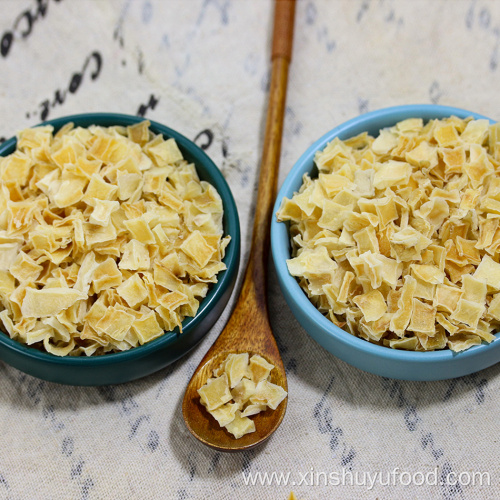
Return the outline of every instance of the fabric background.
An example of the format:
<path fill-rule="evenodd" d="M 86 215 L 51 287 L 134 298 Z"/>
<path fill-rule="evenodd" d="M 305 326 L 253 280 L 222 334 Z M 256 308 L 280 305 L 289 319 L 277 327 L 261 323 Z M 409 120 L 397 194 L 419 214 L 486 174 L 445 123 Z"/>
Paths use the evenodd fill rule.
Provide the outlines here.
<path fill-rule="evenodd" d="M 286 499 L 292 489 L 300 499 L 495 499 L 500 493 L 498 410 L 500 402 L 500 365 L 460 379 L 428 383 L 389 380 L 360 371 L 333 357 L 311 340 L 294 319 L 281 294 L 270 265 L 269 300 L 272 322 L 289 376 L 289 402 L 285 420 L 271 440 L 254 451 L 230 455 L 217 453 L 194 441 L 183 424 L 180 407 L 185 388 L 191 374 L 224 325 L 230 308 L 198 347 L 180 361 L 145 379 L 119 386 L 95 388 L 66 387 L 34 379 L 0 362 L 0 499 Z M 243 263 L 247 256 L 254 196 L 265 120 L 273 7 L 272 0 L 0 0 L 0 35 L 13 32 L 13 40 L 5 39 L 0 62 L 0 137 L 9 138 L 18 130 L 41 122 L 41 117 L 52 118 L 78 112 L 107 111 L 144 115 L 174 128 L 204 147 L 223 172 L 235 195 L 241 220 Z M 298 0 L 295 43 L 289 83 L 280 183 L 303 151 L 316 139 L 341 122 L 372 109 L 407 103 L 436 103 L 462 107 L 496 118 L 499 111 L 500 3 L 486 0 Z M 395 467 L 409 474 L 428 473 L 438 467 L 438 474 L 488 472 L 490 485 L 358 485 L 325 485 L 322 475 L 304 478 L 305 474 L 350 472 L 380 474 L 383 482 Z M 290 473 L 289 484 L 245 486 L 243 472 Z M 46 14 L 36 16 L 40 6 Z"/>

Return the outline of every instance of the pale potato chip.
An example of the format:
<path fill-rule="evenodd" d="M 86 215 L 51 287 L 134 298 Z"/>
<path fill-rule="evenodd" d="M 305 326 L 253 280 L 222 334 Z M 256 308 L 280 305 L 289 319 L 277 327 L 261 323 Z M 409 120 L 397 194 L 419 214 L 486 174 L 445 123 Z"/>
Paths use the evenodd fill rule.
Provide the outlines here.
<path fill-rule="evenodd" d="M 481 344 L 481 339 L 478 335 L 462 334 L 457 334 L 449 338 L 447 344 L 450 349 L 456 352 L 460 352 L 469 348 L 472 346 Z"/>
<path fill-rule="evenodd" d="M 108 289 L 112 287 L 118 287 L 122 282 L 123 277 L 116 264 L 116 261 L 112 258 L 108 258 L 93 270 L 92 281 L 95 294 L 100 292 L 100 291 Z"/>
<path fill-rule="evenodd" d="M 43 267 L 35 262 L 29 255 L 22 251 L 21 251 L 14 262 L 10 267 L 9 271 L 12 276 L 20 282 L 29 281 L 35 282 L 38 277 L 43 269 Z"/>
<path fill-rule="evenodd" d="M 467 325 L 472 328 L 476 328 L 479 320 L 485 311 L 485 306 L 476 302 L 472 302 L 463 298 L 458 301 L 457 307 L 451 315 L 449 319 L 463 323 Z"/>
<path fill-rule="evenodd" d="M 182 160 L 183 158 L 182 154 L 179 149 L 174 139 L 168 139 L 168 140 L 159 142 L 158 144 L 149 147 L 146 145 L 147 152 L 151 156 L 158 166 L 173 164 Z"/>
<path fill-rule="evenodd" d="M 266 380 L 269 376 L 274 367 L 271 363 L 267 362 L 262 356 L 258 355 L 251 355 L 249 362 L 249 372 L 254 383 L 257 384 L 262 380 Z"/>
<path fill-rule="evenodd" d="M 419 337 L 404 337 L 406 338 L 390 340 L 389 343 L 390 347 L 396 349 L 410 350 L 415 351 L 419 343 Z"/>
<path fill-rule="evenodd" d="M 373 290 L 365 294 L 359 295 L 353 298 L 353 302 L 358 306 L 367 322 L 375 321 L 381 318 L 387 310 L 387 305 L 381 292 L 377 290 Z"/>
<path fill-rule="evenodd" d="M 247 417 L 242 417 L 241 413 L 238 409 L 235 414 L 235 418 L 228 424 L 224 427 L 237 439 L 241 438 L 243 435 L 256 431 L 255 424 L 252 420 Z"/>
<path fill-rule="evenodd" d="M 146 221 L 143 216 L 135 218 L 126 220 L 125 219 L 124 224 L 132 236 L 132 238 L 144 244 L 154 244 L 156 241 L 154 235 Z"/>
<path fill-rule="evenodd" d="M 242 417 L 247 417 L 255 415 L 267 409 L 267 406 L 262 404 L 250 404 L 245 407 L 241 414 Z"/>
<path fill-rule="evenodd" d="M 229 389 L 227 374 L 223 373 L 220 377 L 208 379 L 207 383 L 197 391 L 200 396 L 201 401 L 208 410 L 211 411 L 229 402 L 233 398 Z"/>
<path fill-rule="evenodd" d="M 488 314 L 498 321 L 500 321 L 500 294 L 496 294 L 493 298 L 489 304 L 488 309 Z"/>
<path fill-rule="evenodd" d="M 135 316 L 115 307 L 112 306 L 107 308 L 106 312 L 96 324 L 96 330 L 107 335 L 112 338 L 118 341 L 122 341 L 132 326 L 135 320 Z"/>
<path fill-rule="evenodd" d="M 393 186 L 404 185 L 408 183 L 412 171 L 411 166 L 404 162 L 391 160 L 385 163 L 382 163 L 376 171 L 374 177 L 374 187 L 377 189 L 384 189 Z"/>
<path fill-rule="evenodd" d="M 202 268 L 208 264 L 212 257 L 215 250 L 213 247 L 209 246 L 205 239 L 199 230 L 194 230 L 189 236 L 180 246 L 180 248 L 184 253 L 190 257 Z"/>
<path fill-rule="evenodd" d="M 227 403 L 213 410 L 209 411 L 209 412 L 217 421 L 221 427 L 224 427 L 231 423 L 235 418 L 236 411 L 239 409 L 238 404 L 234 403 Z M 241 416 L 247 416 L 246 414 Z"/>
<path fill-rule="evenodd" d="M 135 239 L 131 239 L 123 248 L 123 255 L 120 261 L 119 266 L 120 269 L 137 271 L 142 270 L 146 270 L 150 268 L 150 255 L 145 245 L 141 242 Z"/>
<path fill-rule="evenodd" d="M 230 354 L 226 360 L 225 365 L 225 372 L 228 377 L 230 389 L 236 388 L 236 386 L 248 372 L 249 357 L 248 353 L 242 353 L 238 354 Z"/>
<path fill-rule="evenodd" d="M 86 202 L 91 206 L 95 208 L 89 217 L 89 223 L 103 226 L 107 226 L 110 222 L 112 213 L 119 209 L 119 201 L 112 201 L 96 199 L 93 199 Z"/>
<path fill-rule="evenodd" d="M 433 305 L 439 310 L 451 313 L 455 310 L 457 305 L 463 294 L 463 291 L 456 287 L 440 284 L 436 288 Z"/>
<path fill-rule="evenodd" d="M 462 278 L 462 282 L 463 298 L 467 300 L 472 302 L 476 302 L 484 305 L 486 300 L 487 291 L 486 280 L 479 280 L 470 275 L 464 275 Z"/>
<path fill-rule="evenodd" d="M 435 266 L 429 265 L 425 265 L 411 264 L 410 268 L 416 277 L 425 282 L 431 284 L 442 284 L 444 280 L 445 273 Z"/>
<path fill-rule="evenodd" d="M 253 381 L 247 378 L 243 378 L 231 391 L 232 397 L 234 401 L 240 405 L 240 409 L 247 403 L 251 396 L 255 393 L 255 389 L 256 385 Z"/>
<path fill-rule="evenodd" d="M 285 398 L 287 396 L 287 392 L 280 386 L 272 383 L 266 380 L 261 380 L 257 385 L 254 393 L 250 398 L 250 402 L 253 404 L 266 405 L 272 409 L 275 410 L 278 406 Z"/>
<path fill-rule="evenodd" d="M 144 314 L 139 318 L 135 319 L 132 325 L 132 328 L 136 334 L 141 345 L 155 339 L 160 336 L 164 333 L 163 329 L 159 325 L 155 311 L 150 311 Z"/>
<path fill-rule="evenodd" d="M 425 334 L 432 337 L 435 333 L 436 309 L 430 305 L 415 298 L 413 298 L 413 308 L 410 322 L 408 329 L 414 332 Z"/>
<path fill-rule="evenodd" d="M 500 290 L 500 264 L 496 262 L 488 255 L 484 255 L 473 276 L 478 280 L 484 280 L 488 286 L 495 290 Z"/>
<path fill-rule="evenodd" d="M 74 304 L 78 300 L 86 299 L 87 295 L 77 290 L 66 288 L 51 288 L 38 290 L 33 288 L 26 288 L 26 292 L 22 304 L 21 311 L 24 317 L 29 318 L 40 318 L 55 315 Z"/>

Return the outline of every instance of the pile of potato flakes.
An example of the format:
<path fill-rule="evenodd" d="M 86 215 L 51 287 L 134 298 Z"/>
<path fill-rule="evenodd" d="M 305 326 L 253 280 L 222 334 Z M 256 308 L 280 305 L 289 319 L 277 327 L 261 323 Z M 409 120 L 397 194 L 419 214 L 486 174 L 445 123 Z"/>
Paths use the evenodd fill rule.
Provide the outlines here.
<path fill-rule="evenodd" d="M 251 417 L 269 409 L 275 410 L 287 396 L 287 392 L 280 386 L 269 382 L 271 372 L 275 367 L 261 356 L 255 354 L 249 357 L 249 353 L 232 353 L 212 372 L 213 376 L 197 391 L 200 396 L 201 403 L 217 422 L 237 439 L 256 430 L 255 424 Z"/>
<path fill-rule="evenodd" d="M 453 116 L 442 120 L 432 120 L 425 124 L 421 119 L 408 119 L 381 131 L 376 139 L 365 133 L 345 141 L 335 139 L 322 151 L 316 153 L 315 160 L 319 173 L 315 180 L 305 175 L 300 190 L 290 199 L 285 198 L 277 216 L 280 221 L 289 221 L 294 257 L 287 261 L 289 272 L 295 277 L 314 305 L 334 323 L 354 335 L 376 344 L 399 349 L 426 351 L 447 348 L 459 352 L 483 341 L 492 342 L 500 324 L 500 128 L 485 120 L 461 119 Z"/>
<path fill-rule="evenodd" d="M 0 324 L 13 339 L 57 355 L 89 355 L 126 350 L 153 340 L 178 326 L 182 332 L 183 318 L 196 315 L 200 301 L 225 265 L 222 261 L 230 236 L 223 237 L 223 207 L 221 199 L 213 186 L 199 179 L 194 165 L 185 161 L 175 141 L 152 133 L 147 120 L 132 126 L 75 128 L 70 123 L 54 135 L 51 125 L 25 130 L 18 135 L 17 150 L 0 161 Z"/>

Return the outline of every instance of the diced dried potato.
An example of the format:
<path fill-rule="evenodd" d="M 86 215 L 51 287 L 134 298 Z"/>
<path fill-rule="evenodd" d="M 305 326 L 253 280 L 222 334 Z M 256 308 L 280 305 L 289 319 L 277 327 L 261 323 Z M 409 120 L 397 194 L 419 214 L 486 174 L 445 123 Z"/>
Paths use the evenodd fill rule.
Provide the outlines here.
<path fill-rule="evenodd" d="M 306 174 L 299 192 L 285 201 L 277 214 L 278 220 L 286 220 L 290 228 L 292 254 L 287 263 L 290 272 L 317 308 L 335 324 L 364 339 L 388 347 L 421 351 L 448 348 L 459 351 L 481 341 L 492 342 L 500 328 L 500 181 L 497 175 L 500 154 L 498 125 L 490 125 L 486 120 L 460 119 L 454 116 L 440 120 L 407 119 L 381 131 L 377 138 L 372 138 L 366 133 L 345 141 L 335 139 L 314 156 L 319 175 L 313 180 Z"/>
<path fill-rule="evenodd" d="M 256 385 L 251 379 L 243 378 L 231 391 L 232 396 L 234 401 L 243 407 L 244 404 L 247 403 L 251 396 L 254 394 Z"/>
<path fill-rule="evenodd" d="M 209 412 L 217 421 L 221 427 L 224 427 L 231 423 L 235 418 L 236 411 L 240 409 L 237 403 L 227 403 Z M 242 416 L 247 416 L 246 414 Z"/>
<path fill-rule="evenodd" d="M 135 316 L 117 308 L 112 306 L 112 307 L 107 308 L 106 312 L 102 318 L 97 322 L 96 327 L 97 331 L 105 334 L 118 341 L 122 341 L 132 326 L 135 320 Z"/>
<path fill-rule="evenodd" d="M 231 401 L 232 397 L 229 387 L 227 375 L 224 373 L 220 377 L 209 379 L 205 385 L 197 390 L 203 404 L 204 404 L 209 411 L 213 410 Z"/>
<path fill-rule="evenodd" d="M 205 267 L 213 256 L 215 249 L 209 245 L 199 230 L 194 230 L 189 236 L 180 246 L 181 250 L 194 260 L 201 268 Z"/>
<path fill-rule="evenodd" d="M 25 318 L 37 318 L 53 316 L 68 308 L 78 300 L 82 300 L 88 297 L 77 290 L 66 288 L 50 288 L 38 290 L 33 288 L 26 288 L 25 296 L 22 303 L 21 312 Z"/>
<path fill-rule="evenodd" d="M 248 404 L 244 410 L 241 414 L 242 417 L 247 417 L 255 415 L 267 409 L 267 406 L 263 404 Z"/>
<path fill-rule="evenodd" d="M 261 380 L 257 385 L 254 394 L 250 398 L 250 402 L 253 404 L 257 404 L 266 405 L 272 409 L 275 410 L 287 395 L 286 391 L 280 386 L 272 383 L 266 380 Z"/>
<path fill-rule="evenodd" d="M 460 352 L 469 348 L 475 345 L 481 344 L 481 339 L 478 335 L 462 334 L 458 334 L 448 338 L 448 342 L 447 343 L 449 348 L 455 352 Z"/>
<path fill-rule="evenodd" d="M 240 354 L 230 354 L 227 359 L 225 363 L 225 371 L 228 376 L 229 384 L 231 389 L 235 388 L 237 384 L 241 381 L 243 377 L 247 375 L 248 364 L 249 362 L 249 357 L 248 353 L 242 353 Z"/>
<path fill-rule="evenodd" d="M 422 333 L 432 337 L 435 333 L 436 309 L 429 305 L 415 298 L 413 300 L 413 308 L 410 322 L 408 329 L 417 333 Z"/>
<path fill-rule="evenodd" d="M 255 432 L 256 429 L 254 421 L 247 417 L 243 417 L 238 409 L 235 414 L 235 418 L 228 424 L 224 427 L 237 439 L 239 439 L 245 435 L 249 433 Z"/>
<path fill-rule="evenodd" d="M 354 297 L 353 302 L 358 306 L 367 322 L 375 321 L 381 318 L 387 310 L 387 305 L 381 292 L 377 290 L 371 290 L 370 292 Z"/>
<path fill-rule="evenodd" d="M 479 320 L 482 316 L 485 311 L 485 306 L 476 302 L 472 302 L 463 298 L 458 301 L 457 307 L 451 315 L 449 319 L 463 323 L 473 328 L 476 328 Z"/>
<path fill-rule="evenodd" d="M 412 350 L 416 350 L 419 343 L 419 337 L 404 337 L 406 338 L 390 340 L 389 343 L 390 347 L 395 349 Z"/>
<path fill-rule="evenodd" d="M 258 355 L 253 355 L 249 361 L 249 371 L 251 375 L 251 378 L 255 384 L 258 384 L 260 381 L 265 380 L 269 377 L 270 373 L 274 367 L 274 366 L 265 360 L 262 356 Z"/>
<path fill-rule="evenodd" d="M 57 355 L 102 355 L 108 352 L 126 350 L 152 340 L 178 327 L 182 334 L 182 322 L 186 317 L 196 315 L 201 299 L 206 296 L 210 283 L 217 282 L 217 273 L 226 268 L 222 260 L 230 238 L 222 235 L 223 205 L 219 195 L 210 184 L 199 179 L 194 165 L 187 164 L 173 139 L 166 139 L 149 131 L 148 120 L 129 127 L 90 127 L 85 129 L 68 124 L 54 134 L 51 126 L 28 129 L 19 134 L 16 152 L 0 160 L 0 319 L 2 327 L 13 339 Z"/>
<path fill-rule="evenodd" d="M 136 335 L 141 345 L 155 339 L 160 336 L 164 334 L 163 328 L 161 328 L 158 322 L 158 317 L 153 310 L 147 313 L 143 313 L 140 318 L 135 319 L 132 325 L 132 328 Z"/>

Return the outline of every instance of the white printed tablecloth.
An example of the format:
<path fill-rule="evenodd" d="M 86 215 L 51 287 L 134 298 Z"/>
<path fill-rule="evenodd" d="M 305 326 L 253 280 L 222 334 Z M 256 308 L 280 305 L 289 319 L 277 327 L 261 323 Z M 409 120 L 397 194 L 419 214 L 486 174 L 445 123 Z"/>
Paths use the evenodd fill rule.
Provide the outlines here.
<path fill-rule="evenodd" d="M 289 378 L 289 404 L 284 422 L 270 441 L 253 451 L 225 456 L 194 441 L 183 424 L 180 408 L 184 390 L 192 372 L 225 323 L 229 308 L 207 337 L 193 352 L 155 375 L 125 385 L 96 388 L 66 387 L 34 379 L 0 362 L 0 499 L 286 499 L 292 490 L 301 499 L 494 499 L 500 497 L 499 439 L 500 365 L 460 379 L 428 383 L 394 381 L 365 373 L 337 359 L 318 346 L 295 321 L 282 296 L 271 265 L 269 284 L 270 313 Z M 8 138 L 18 130 L 46 119 L 79 112 L 108 111 L 142 115 L 166 124 L 202 145 L 223 172 L 237 200 L 243 236 L 243 260 L 247 255 L 269 80 L 269 53 L 273 7 L 272 0 L 0 0 L 0 51 L 0 137 Z M 497 119 L 500 112 L 500 2 L 484 0 L 298 0 L 294 52 L 290 74 L 280 182 L 303 151 L 319 136 L 347 119 L 370 110 L 405 103 L 436 103 L 463 107 Z"/>

